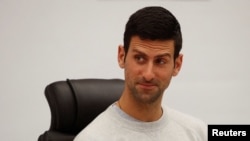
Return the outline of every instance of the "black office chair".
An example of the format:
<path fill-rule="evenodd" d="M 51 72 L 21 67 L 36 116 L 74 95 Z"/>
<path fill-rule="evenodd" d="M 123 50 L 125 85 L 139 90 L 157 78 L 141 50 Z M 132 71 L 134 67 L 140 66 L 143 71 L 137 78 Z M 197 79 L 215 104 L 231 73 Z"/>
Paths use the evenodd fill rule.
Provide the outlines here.
<path fill-rule="evenodd" d="M 66 81 L 57 81 L 50 84 L 46 86 L 45 91 L 45 95 L 49 105 L 51 113 L 51 123 L 49 129 L 39 136 L 38 141 L 73 141 L 74 137 L 93 120 L 96 116 L 102 112 L 110 105 L 119 99 L 120 96 L 124 87 L 124 81 L 120 79 L 79 79 L 71 80 L 67 79 Z"/>

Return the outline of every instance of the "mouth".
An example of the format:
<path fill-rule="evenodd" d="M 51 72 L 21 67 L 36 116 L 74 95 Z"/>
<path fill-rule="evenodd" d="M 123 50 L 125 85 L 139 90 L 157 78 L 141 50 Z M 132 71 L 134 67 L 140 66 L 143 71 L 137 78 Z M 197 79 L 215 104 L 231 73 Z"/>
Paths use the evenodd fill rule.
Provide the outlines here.
<path fill-rule="evenodd" d="M 148 83 L 139 83 L 138 86 L 143 89 L 147 90 L 151 90 L 155 88 L 156 86 L 156 84 Z"/>

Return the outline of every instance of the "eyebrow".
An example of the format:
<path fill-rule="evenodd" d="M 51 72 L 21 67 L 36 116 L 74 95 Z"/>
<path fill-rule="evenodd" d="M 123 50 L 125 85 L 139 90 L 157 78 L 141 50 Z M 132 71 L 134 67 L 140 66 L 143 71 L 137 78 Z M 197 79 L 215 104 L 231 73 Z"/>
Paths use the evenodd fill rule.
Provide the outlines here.
<path fill-rule="evenodd" d="M 164 54 L 160 54 L 154 57 L 154 58 L 158 58 L 165 57 L 165 56 L 171 58 L 171 54 L 169 53 L 162 53 Z M 136 52 L 143 55 L 143 56 L 147 56 L 145 53 L 137 49 L 134 49 L 131 51 Z"/>

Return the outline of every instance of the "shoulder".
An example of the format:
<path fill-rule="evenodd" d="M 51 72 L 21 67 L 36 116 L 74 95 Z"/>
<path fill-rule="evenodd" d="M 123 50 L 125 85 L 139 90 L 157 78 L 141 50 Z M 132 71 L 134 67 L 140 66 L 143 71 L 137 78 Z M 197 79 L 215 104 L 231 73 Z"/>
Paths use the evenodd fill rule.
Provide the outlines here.
<path fill-rule="evenodd" d="M 112 112 L 111 106 L 110 106 L 103 112 L 99 115 L 86 127 L 75 137 L 74 141 L 86 140 L 91 141 L 104 140 L 102 139 L 110 136 L 107 131 L 108 131 L 109 128 L 113 128 L 114 124 L 113 121 L 114 123 Z M 98 134 L 98 136 L 95 135 Z"/>
<path fill-rule="evenodd" d="M 166 110 L 169 117 L 170 118 L 173 120 L 174 120 L 181 124 L 193 126 L 206 126 L 206 123 L 200 119 L 185 113 L 179 111 L 169 107 L 166 107 Z"/>
<path fill-rule="evenodd" d="M 169 120 L 175 124 L 179 125 L 181 128 L 193 134 L 202 140 L 206 140 L 207 138 L 207 125 L 204 121 L 200 119 L 187 114 L 176 110 L 169 107 L 166 107 L 165 109 L 167 113 Z"/>

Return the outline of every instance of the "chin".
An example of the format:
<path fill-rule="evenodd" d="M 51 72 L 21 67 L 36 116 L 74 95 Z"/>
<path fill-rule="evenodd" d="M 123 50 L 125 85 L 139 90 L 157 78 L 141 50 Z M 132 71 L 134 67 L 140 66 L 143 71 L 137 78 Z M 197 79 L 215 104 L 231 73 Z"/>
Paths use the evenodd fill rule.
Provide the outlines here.
<path fill-rule="evenodd" d="M 144 93 L 146 92 L 140 92 L 136 94 L 134 94 L 134 95 L 137 101 L 142 102 L 140 103 L 150 104 L 155 102 L 158 101 L 158 100 L 161 96 L 162 95 L 158 92 L 151 93 L 153 92 L 147 93 L 148 92 Z"/>

